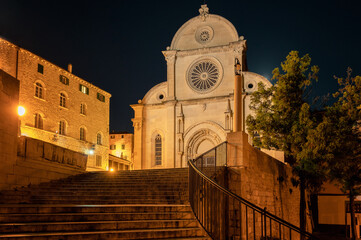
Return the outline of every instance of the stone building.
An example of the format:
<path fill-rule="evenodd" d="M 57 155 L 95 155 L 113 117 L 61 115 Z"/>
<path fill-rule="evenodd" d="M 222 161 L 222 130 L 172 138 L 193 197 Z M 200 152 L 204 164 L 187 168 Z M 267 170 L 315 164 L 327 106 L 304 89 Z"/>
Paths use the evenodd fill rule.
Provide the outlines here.
<path fill-rule="evenodd" d="M 124 132 L 114 132 L 114 131 L 109 134 L 109 165 L 110 169 L 111 167 L 115 170 L 125 170 L 132 169 L 133 167 L 133 135 L 132 133 Z"/>
<path fill-rule="evenodd" d="M 160 168 L 185 167 L 188 159 L 193 158 L 226 140 L 226 134 L 233 131 L 233 117 L 234 108 L 233 99 L 235 71 L 235 63 L 239 62 L 243 78 L 242 95 L 244 99 L 243 116 L 247 116 L 250 112 L 248 107 L 250 99 L 249 94 L 256 90 L 258 82 L 263 82 L 267 87 L 272 85 L 264 76 L 248 71 L 246 60 L 247 43 L 243 36 L 239 36 L 234 26 L 226 19 L 218 15 L 210 14 L 206 5 L 202 5 L 199 10 L 200 14 L 186 22 L 175 34 L 170 46 L 163 52 L 167 65 L 167 81 L 160 83 L 149 90 L 142 100 L 131 106 L 135 113 L 133 120 L 134 132 L 134 169 L 149 168 Z"/>
<path fill-rule="evenodd" d="M 109 124 L 109 104 L 111 95 L 105 91 L 72 74 L 72 67 L 70 64 L 67 71 L 25 49 L 19 47 L 3 39 L 0 39 L 0 69 L 12 76 L 20 81 L 20 85 L 19 104 L 25 107 L 26 113 L 21 119 L 21 133 L 22 135 L 48 142 L 77 152 L 88 154 L 87 170 L 103 170 L 108 168 Z"/>

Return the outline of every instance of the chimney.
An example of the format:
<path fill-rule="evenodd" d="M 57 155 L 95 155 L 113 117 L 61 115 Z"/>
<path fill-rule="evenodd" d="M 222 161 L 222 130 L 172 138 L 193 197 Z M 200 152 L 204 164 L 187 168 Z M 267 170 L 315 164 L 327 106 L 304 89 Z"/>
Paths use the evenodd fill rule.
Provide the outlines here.
<path fill-rule="evenodd" d="M 70 62 L 68 65 L 68 72 L 72 73 L 72 64 Z"/>

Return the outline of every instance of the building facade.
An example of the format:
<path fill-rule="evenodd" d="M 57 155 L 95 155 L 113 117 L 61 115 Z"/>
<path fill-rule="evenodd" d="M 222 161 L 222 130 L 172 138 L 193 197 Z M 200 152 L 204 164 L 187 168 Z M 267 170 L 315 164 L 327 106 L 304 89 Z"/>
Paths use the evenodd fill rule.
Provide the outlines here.
<path fill-rule="evenodd" d="M 122 132 L 111 132 L 109 135 L 109 167 L 111 167 L 115 170 L 128 170 L 133 169 L 133 135 L 132 133 Z"/>
<path fill-rule="evenodd" d="M 104 170 L 108 168 L 109 126 L 109 106 L 111 95 L 105 91 L 72 74 L 72 67 L 70 64 L 67 71 L 38 56 L 3 39 L 0 39 L 0 68 L 7 73 L 20 81 L 20 89 L 19 104 L 26 108 L 26 113 L 21 119 L 21 134 L 33 138 L 47 142 L 78 152 L 84 153 L 88 155 L 87 170 Z"/>
<path fill-rule="evenodd" d="M 246 61 L 247 44 L 243 36 L 239 36 L 234 26 L 226 19 L 218 15 L 210 14 L 207 5 L 202 5 L 199 10 L 200 14 L 186 22 L 174 35 L 171 45 L 163 52 L 167 65 L 167 81 L 160 83 L 149 90 L 142 100 L 131 106 L 135 112 L 133 120 L 134 134 L 134 169 L 185 167 L 188 159 L 193 158 L 202 153 L 225 141 L 227 133 L 233 132 L 233 114 L 234 110 L 233 97 L 235 86 L 235 64 L 239 62 L 241 74 L 243 79 L 242 94 L 244 104 L 243 109 L 243 129 L 245 116 L 249 114 L 250 93 L 256 90 L 259 82 L 263 83 L 267 86 L 271 86 L 270 82 L 262 76 L 248 71 Z"/>

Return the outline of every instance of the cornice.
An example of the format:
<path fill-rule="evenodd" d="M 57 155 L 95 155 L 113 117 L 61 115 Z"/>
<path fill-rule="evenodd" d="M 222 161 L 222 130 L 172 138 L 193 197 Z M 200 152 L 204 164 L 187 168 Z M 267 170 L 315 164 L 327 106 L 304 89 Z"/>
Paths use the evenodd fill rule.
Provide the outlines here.
<path fill-rule="evenodd" d="M 240 40 L 238 41 L 229 43 L 228 45 L 217 46 L 200 48 L 196 49 L 177 51 L 173 50 L 167 51 L 163 51 L 163 53 L 173 51 L 171 52 L 176 52 L 175 56 L 179 57 L 195 55 L 202 55 L 211 53 L 226 52 L 232 51 L 236 54 L 239 54 L 243 52 L 247 49 L 246 42 L 246 40 Z"/>

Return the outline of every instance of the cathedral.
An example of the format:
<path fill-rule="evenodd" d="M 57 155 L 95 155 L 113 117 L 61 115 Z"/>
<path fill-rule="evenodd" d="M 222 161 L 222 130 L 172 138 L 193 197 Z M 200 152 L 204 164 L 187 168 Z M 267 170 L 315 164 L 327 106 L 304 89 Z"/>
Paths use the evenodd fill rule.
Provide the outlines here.
<path fill-rule="evenodd" d="M 270 82 L 263 76 L 248 71 L 246 55 L 247 49 L 247 43 L 243 36 L 239 36 L 237 31 L 231 22 L 221 16 L 209 13 L 208 5 L 202 5 L 197 16 L 184 23 L 175 34 L 169 47 L 163 52 L 167 65 L 167 79 L 150 89 L 138 104 L 131 105 L 134 111 L 133 125 L 134 129 L 134 169 L 168 168 L 185 167 L 188 159 L 192 159 L 225 141 L 227 133 L 234 131 L 234 119 L 238 116 L 234 116 L 235 64 L 239 64 L 242 78 L 241 94 L 242 100 L 241 128 L 245 130 L 245 119 L 250 112 L 249 107 L 251 93 L 257 89 L 258 83 L 262 82 L 265 86 L 271 86 Z"/>

